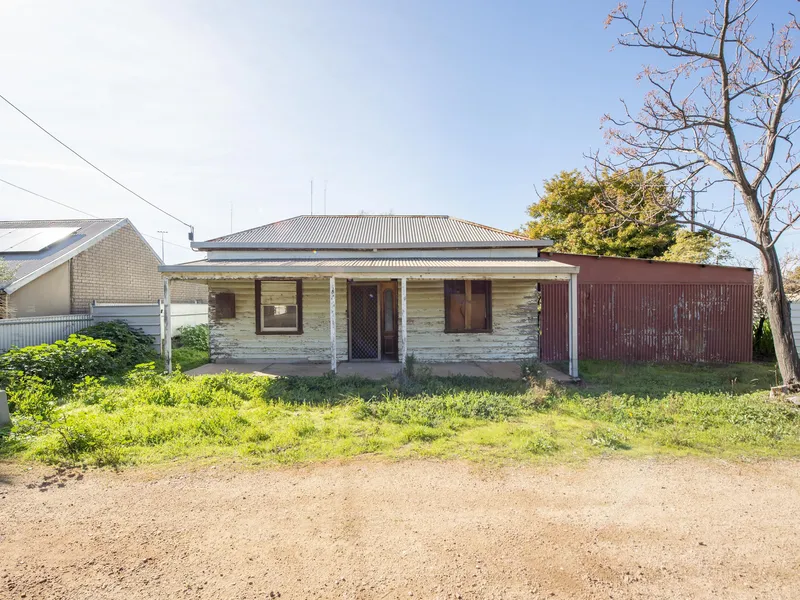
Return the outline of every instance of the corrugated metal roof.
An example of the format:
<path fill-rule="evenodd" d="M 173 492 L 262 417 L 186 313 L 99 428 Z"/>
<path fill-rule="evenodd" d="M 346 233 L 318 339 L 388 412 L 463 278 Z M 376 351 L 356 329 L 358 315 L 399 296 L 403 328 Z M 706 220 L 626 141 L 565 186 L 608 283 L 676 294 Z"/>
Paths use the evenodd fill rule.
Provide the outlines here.
<path fill-rule="evenodd" d="M 125 219 L 89 219 L 85 220 L 48 220 L 0 221 L 0 229 L 45 228 L 51 227 L 56 228 L 78 228 L 74 233 L 42 250 L 25 254 L 13 253 L 0 253 L 0 257 L 6 262 L 14 274 L 10 281 L 0 282 L 0 290 L 11 292 L 54 267 L 64 262 L 79 248 L 84 248 L 89 246 L 111 229 L 126 223 Z"/>
<path fill-rule="evenodd" d="M 235 247 L 285 248 L 302 247 L 314 248 L 335 247 L 369 248 L 382 247 L 476 244 L 484 245 L 501 244 L 540 246 L 549 245 L 549 241 L 531 239 L 490 227 L 447 216 L 409 215 L 371 215 L 313 216 L 305 215 L 269 224 L 248 230 L 193 244 L 198 249 L 210 248 Z"/>
<path fill-rule="evenodd" d="M 216 272 L 278 272 L 282 273 L 331 272 L 398 272 L 421 273 L 428 272 L 484 272 L 555 273 L 559 274 L 577 272 L 577 267 L 542 258 L 500 258 L 496 259 L 466 258 L 411 258 L 403 259 L 381 258 L 361 258 L 357 259 L 298 259 L 202 260 L 176 265 L 162 266 L 158 270 L 169 273 Z"/>

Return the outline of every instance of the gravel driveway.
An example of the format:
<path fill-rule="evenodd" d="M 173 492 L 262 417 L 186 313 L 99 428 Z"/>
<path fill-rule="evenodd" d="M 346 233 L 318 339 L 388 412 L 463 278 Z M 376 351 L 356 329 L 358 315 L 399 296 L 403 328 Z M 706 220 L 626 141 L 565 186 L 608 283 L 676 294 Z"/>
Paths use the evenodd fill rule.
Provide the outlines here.
<path fill-rule="evenodd" d="M 603 460 L 561 467 L 488 467 L 456 462 L 367 460 L 287 469 L 252 470 L 230 464 L 213 467 L 138 468 L 118 473 L 107 471 L 55 471 L 0 463 L 0 597 L 113 599 L 172 598 L 719 598 L 797 598 L 800 581 L 800 461 L 740 463 L 685 459 L 681 460 Z"/>

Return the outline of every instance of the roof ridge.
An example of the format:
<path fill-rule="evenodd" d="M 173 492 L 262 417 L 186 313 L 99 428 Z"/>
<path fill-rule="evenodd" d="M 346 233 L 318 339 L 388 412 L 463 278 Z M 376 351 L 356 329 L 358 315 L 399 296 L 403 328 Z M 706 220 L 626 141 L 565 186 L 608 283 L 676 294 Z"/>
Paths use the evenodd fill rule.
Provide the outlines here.
<path fill-rule="evenodd" d="M 526 240 L 533 239 L 528 237 L 504 230 L 464 219 L 456 217 L 448 217 L 449 219 L 472 225 L 486 230 L 504 234 L 512 236 L 519 239 Z"/>
<path fill-rule="evenodd" d="M 415 214 L 337 214 L 335 215 L 301 215 L 293 218 L 427 218 L 448 219 L 453 218 L 448 215 L 437 215 Z"/>
<path fill-rule="evenodd" d="M 71 222 L 69 223 L 79 222 L 90 223 L 108 221 L 118 222 L 126 219 L 128 217 L 107 217 L 109 218 L 73 219 L 14 219 L 0 220 L 0 223 L 58 223 Z"/>

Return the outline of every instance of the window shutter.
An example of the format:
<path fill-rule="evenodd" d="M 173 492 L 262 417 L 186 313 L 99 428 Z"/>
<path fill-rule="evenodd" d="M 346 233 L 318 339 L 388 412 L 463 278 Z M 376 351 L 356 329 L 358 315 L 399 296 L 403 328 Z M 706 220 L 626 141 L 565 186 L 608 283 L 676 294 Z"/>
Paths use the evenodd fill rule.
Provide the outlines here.
<path fill-rule="evenodd" d="M 235 307 L 235 293 L 225 292 L 223 293 L 217 293 L 215 297 L 215 313 L 217 319 L 230 319 L 235 318 L 236 314 Z"/>

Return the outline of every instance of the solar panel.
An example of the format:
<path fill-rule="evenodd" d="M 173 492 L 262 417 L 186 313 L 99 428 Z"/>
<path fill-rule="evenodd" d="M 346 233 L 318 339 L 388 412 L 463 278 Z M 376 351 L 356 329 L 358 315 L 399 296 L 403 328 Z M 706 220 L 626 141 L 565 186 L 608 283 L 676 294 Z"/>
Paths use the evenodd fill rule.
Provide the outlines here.
<path fill-rule="evenodd" d="M 38 252 L 52 245 L 77 231 L 78 227 L 53 227 L 51 228 L 34 228 L 0 229 L 0 253 L 11 253 Z"/>

